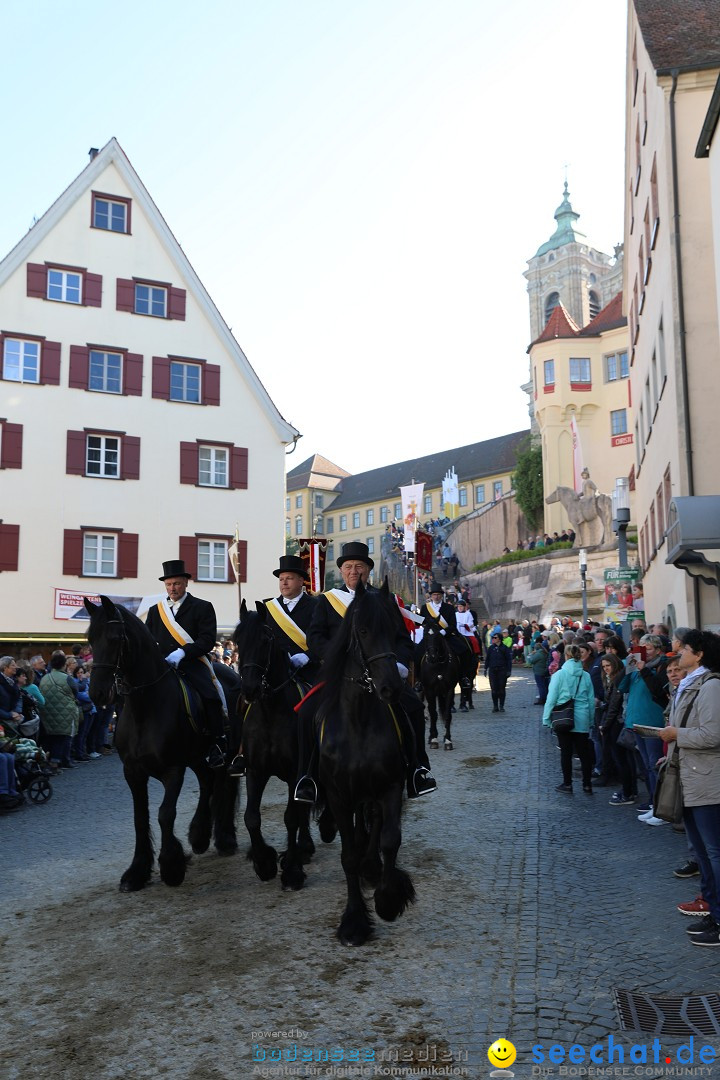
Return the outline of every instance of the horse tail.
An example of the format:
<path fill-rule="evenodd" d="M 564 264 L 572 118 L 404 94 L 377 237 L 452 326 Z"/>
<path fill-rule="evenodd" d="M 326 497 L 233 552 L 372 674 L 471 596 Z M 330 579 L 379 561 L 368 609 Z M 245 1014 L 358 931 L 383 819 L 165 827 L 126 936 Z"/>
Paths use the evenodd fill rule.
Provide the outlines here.
<path fill-rule="evenodd" d="M 387 878 L 376 890 L 374 896 L 375 911 L 379 917 L 385 921 L 393 921 L 403 913 L 409 905 L 415 902 L 416 895 L 413 883 L 409 875 L 397 866 L 387 873 Z"/>
<path fill-rule="evenodd" d="M 214 829 L 214 843 L 219 855 L 234 855 L 238 849 L 235 821 L 239 797 L 239 782 L 237 777 L 230 776 L 223 770 L 216 770 L 211 801 Z"/>

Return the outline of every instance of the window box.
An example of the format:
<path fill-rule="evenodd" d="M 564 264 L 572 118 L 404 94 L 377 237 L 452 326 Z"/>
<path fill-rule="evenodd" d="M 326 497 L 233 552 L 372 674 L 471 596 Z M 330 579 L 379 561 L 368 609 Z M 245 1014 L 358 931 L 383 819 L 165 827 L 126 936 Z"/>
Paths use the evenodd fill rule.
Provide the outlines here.
<path fill-rule="evenodd" d="M 180 442 L 180 483 L 198 486 L 220 488 L 228 490 L 248 489 L 248 449 L 228 443 L 211 442 L 207 440 L 197 440 L 193 442 Z M 224 472 L 225 482 L 220 482 Z"/>

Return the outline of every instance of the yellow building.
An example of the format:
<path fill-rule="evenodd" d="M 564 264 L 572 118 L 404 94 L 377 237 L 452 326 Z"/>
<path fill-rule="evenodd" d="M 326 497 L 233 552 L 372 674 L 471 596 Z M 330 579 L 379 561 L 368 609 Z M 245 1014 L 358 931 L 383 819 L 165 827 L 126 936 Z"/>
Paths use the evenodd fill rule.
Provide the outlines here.
<path fill-rule="evenodd" d="M 316 533 L 328 537 L 327 567 L 331 569 L 344 544 L 350 541 L 360 541 L 367 544 L 371 554 L 378 560 L 381 539 L 393 522 L 399 524 L 402 517 L 400 486 L 423 482 L 425 486 L 420 518 L 422 522 L 453 516 L 453 511 L 443 503 L 442 480 L 451 469 L 457 474 L 459 502 L 456 516 L 463 516 L 509 493 L 518 450 L 530 432 L 526 430 L 352 475 L 319 455 L 307 459 L 286 474 L 286 538 L 291 539 Z"/>
<path fill-rule="evenodd" d="M 717 258 L 713 237 L 709 159 L 695 156 L 720 70 L 720 23 L 717 0 L 696 0 L 691 6 L 678 0 L 629 0 L 626 129 L 625 303 L 630 333 L 630 383 L 635 407 L 635 501 L 646 606 L 651 618 L 697 627 L 720 624 L 718 589 L 688 576 L 666 559 L 676 557 L 667 541 L 668 509 L 675 498 L 718 494 L 720 337 L 718 333 Z"/>

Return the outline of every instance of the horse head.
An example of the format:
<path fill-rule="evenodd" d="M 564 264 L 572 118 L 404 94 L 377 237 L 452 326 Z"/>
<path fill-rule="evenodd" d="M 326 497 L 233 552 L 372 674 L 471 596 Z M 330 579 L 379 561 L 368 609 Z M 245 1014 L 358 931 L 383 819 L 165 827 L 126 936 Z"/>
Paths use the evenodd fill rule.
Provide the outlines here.
<path fill-rule="evenodd" d="M 402 691 L 402 680 L 397 668 L 397 658 L 393 649 L 395 632 L 395 622 L 399 613 L 394 600 L 390 595 L 387 576 L 380 590 L 368 589 L 359 581 L 355 591 L 355 599 L 348 609 L 349 631 L 348 651 L 360 667 L 362 672 L 360 680 L 365 689 L 373 692 L 385 703 L 397 702 Z"/>
<path fill-rule="evenodd" d="M 118 608 L 107 596 L 101 594 L 99 606 L 84 597 L 84 604 L 90 618 L 87 636 L 93 652 L 93 662 L 91 671 L 89 693 L 94 704 L 101 707 L 109 705 L 115 696 L 116 678 L 120 670 L 123 647 L 126 640 L 125 627 Z"/>
<path fill-rule="evenodd" d="M 256 612 L 249 611 L 243 600 L 240 613 L 240 620 L 232 637 L 238 652 L 238 669 L 242 682 L 242 695 L 247 702 L 257 701 L 287 678 L 287 663 L 283 664 L 279 652 L 276 648 L 273 634 L 268 622 L 268 615 L 265 603 L 256 600 Z"/>

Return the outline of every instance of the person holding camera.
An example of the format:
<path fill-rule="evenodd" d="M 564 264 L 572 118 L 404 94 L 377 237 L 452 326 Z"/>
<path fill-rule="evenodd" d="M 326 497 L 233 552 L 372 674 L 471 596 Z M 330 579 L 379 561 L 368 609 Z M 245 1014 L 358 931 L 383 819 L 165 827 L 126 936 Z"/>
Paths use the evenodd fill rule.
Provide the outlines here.
<path fill-rule="evenodd" d="M 570 643 L 565 646 L 565 660 L 563 666 L 551 676 L 543 714 L 543 725 L 551 727 L 553 706 L 574 700 L 573 730 L 556 732 L 561 754 L 562 783 L 556 787 L 557 791 L 573 795 L 572 772 L 572 755 L 577 754 L 581 764 L 583 793 L 593 795 L 591 778 L 594 756 L 589 734 L 595 713 L 595 694 L 590 676 L 583 668 L 579 645 Z"/>
<path fill-rule="evenodd" d="M 648 804 L 639 808 L 640 813 L 646 814 L 652 806 L 657 776 L 655 765 L 664 753 L 659 731 L 665 726 L 664 711 L 668 701 L 666 666 L 662 639 L 655 635 L 646 634 L 641 637 L 639 645 L 632 648 L 625 663 L 625 674 L 619 685 L 620 692 L 627 694 L 625 721 L 625 727 L 630 728 L 639 725 L 658 729 L 658 737 L 644 736 L 636 731 L 636 746 L 642 765 L 642 769 L 649 796 Z M 666 824 L 662 819 L 652 816 L 643 818 L 645 824 L 656 825 Z"/>

